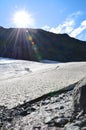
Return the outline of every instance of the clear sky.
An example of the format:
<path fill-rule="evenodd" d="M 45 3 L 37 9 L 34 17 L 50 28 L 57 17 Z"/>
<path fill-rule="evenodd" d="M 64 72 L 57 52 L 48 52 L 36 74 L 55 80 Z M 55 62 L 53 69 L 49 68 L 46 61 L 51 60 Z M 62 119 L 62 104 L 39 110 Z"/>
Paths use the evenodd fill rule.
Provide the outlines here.
<path fill-rule="evenodd" d="M 19 17 L 14 15 L 20 11 L 26 11 L 29 15 L 29 24 L 27 24 L 27 27 L 30 28 L 41 28 L 52 32 L 59 33 L 66 33 L 73 37 L 86 41 L 86 0 L 0 0 L 0 26 L 7 27 L 5 28 L 14 27 L 18 27 L 16 26 L 20 24 L 20 22 L 23 24 L 22 22 L 25 22 L 21 19 L 23 18 L 24 20 L 24 17 L 17 19 L 19 18 L 14 18 L 14 16 L 17 17 Z M 15 24 L 16 23 L 18 24 Z"/>

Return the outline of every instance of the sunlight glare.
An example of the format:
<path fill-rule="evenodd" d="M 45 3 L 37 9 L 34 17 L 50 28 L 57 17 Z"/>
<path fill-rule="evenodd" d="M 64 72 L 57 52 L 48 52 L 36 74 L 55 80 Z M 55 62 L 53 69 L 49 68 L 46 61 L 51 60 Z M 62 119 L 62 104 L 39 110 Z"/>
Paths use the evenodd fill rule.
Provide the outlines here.
<path fill-rule="evenodd" d="M 13 19 L 13 23 L 17 26 L 15 27 L 21 28 L 25 28 L 29 26 L 32 26 L 34 22 L 34 21 L 31 15 L 27 12 L 22 10 L 23 11 L 19 11 L 15 13 Z"/>

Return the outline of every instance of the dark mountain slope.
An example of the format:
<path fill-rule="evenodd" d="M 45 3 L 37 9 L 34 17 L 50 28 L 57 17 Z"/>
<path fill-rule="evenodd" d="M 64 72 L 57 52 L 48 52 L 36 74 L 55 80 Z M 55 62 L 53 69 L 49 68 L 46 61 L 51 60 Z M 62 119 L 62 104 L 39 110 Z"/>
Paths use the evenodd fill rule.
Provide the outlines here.
<path fill-rule="evenodd" d="M 6 29 L 2 27 L 0 27 L 0 57 L 6 57 L 19 59 L 32 60 L 39 61 L 40 59 L 44 59 L 55 60 L 64 62 L 71 61 L 86 61 L 86 42 L 75 39 L 70 37 L 66 34 L 56 34 L 52 33 L 39 29 L 24 29 L 12 28 Z"/>

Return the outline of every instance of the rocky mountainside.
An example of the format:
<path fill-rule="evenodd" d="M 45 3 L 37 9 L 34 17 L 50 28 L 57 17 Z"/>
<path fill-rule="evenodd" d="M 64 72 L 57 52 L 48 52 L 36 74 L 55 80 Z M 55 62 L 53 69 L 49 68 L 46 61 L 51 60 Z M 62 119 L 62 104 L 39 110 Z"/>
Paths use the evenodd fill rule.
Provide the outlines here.
<path fill-rule="evenodd" d="M 67 34 L 56 34 L 52 33 L 39 29 L 26 29 L 20 28 L 22 29 L 15 28 L 11 28 L 7 29 L 2 27 L 0 27 L 0 57 L 6 57 L 19 59 L 30 60 L 38 61 L 42 59 L 54 60 L 59 61 L 65 62 L 69 61 L 86 61 L 86 43 L 85 41 L 81 41 L 68 36 Z"/>
<path fill-rule="evenodd" d="M 82 92 L 86 90 L 86 78 L 84 78 L 79 81 L 71 85 L 69 85 L 66 89 L 64 88 L 58 91 L 55 91 L 44 95 L 40 97 L 35 99 L 28 102 L 24 102 L 23 104 L 20 104 L 15 107 L 14 107 L 11 109 L 9 109 L 5 106 L 0 106 L 0 126 L 1 130 L 41 130 L 86 130 L 86 95 Z M 76 109 L 77 108 L 79 109 Z"/>

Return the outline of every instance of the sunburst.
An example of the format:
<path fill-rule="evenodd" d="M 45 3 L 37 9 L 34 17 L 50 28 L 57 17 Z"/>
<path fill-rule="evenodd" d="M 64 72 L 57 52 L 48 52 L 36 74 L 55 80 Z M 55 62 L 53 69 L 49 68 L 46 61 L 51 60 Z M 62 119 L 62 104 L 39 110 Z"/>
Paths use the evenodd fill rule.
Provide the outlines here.
<path fill-rule="evenodd" d="M 21 28 L 25 28 L 33 25 L 34 21 L 31 15 L 32 14 L 30 14 L 26 11 L 25 10 L 21 10 L 21 11 L 16 12 L 13 17 L 13 23 L 17 26 L 15 27 Z"/>

